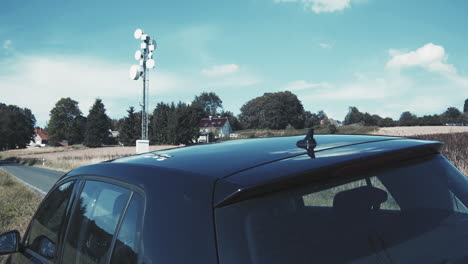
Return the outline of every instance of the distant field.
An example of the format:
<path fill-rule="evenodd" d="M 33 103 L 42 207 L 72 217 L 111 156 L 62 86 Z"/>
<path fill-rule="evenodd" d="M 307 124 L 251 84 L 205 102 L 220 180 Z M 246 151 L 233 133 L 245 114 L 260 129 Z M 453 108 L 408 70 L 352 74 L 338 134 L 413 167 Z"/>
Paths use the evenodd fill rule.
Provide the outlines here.
<path fill-rule="evenodd" d="M 379 128 L 369 134 L 381 135 L 396 136 L 410 136 L 423 135 L 440 134 L 444 134 L 459 133 L 468 132 L 468 126 L 417 126 L 413 127 L 387 127 Z"/>
<path fill-rule="evenodd" d="M 0 152 L 0 159 L 9 159 L 16 162 L 28 165 L 41 166 L 58 170 L 67 171 L 81 166 L 118 158 L 135 154 L 135 147 L 114 147 L 88 148 L 80 146 L 78 147 L 73 146 L 71 147 L 51 147 L 4 151 Z M 156 146 L 150 146 L 150 151 L 154 151 L 172 148 L 179 146 L 167 145 L 160 145 Z"/>

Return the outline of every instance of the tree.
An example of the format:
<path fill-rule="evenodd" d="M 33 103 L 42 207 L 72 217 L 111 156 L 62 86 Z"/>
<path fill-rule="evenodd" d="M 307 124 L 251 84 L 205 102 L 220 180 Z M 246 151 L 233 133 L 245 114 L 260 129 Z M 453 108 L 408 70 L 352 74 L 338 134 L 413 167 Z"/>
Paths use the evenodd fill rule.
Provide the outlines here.
<path fill-rule="evenodd" d="M 96 100 L 89 113 L 87 119 L 86 131 L 85 136 L 84 144 L 88 147 L 99 147 L 109 142 L 110 140 L 110 131 L 111 123 L 109 117 L 105 114 L 106 109 L 101 99 L 96 99 Z"/>
<path fill-rule="evenodd" d="M 307 128 L 311 128 L 315 126 L 320 125 L 320 119 L 318 115 L 319 114 L 312 113 L 309 111 L 305 111 L 304 116 L 305 124 L 303 125 Z"/>
<path fill-rule="evenodd" d="M 193 144 L 199 135 L 199 130 L 198 126 L 199 120 L 199 114 L 197 109 L 191 106 L 181 102 L 180 101 L 174 109 L 173 113 L 169 116 L 168 125 L 168 143 L 173 144 L 184 144 L 188 145 Z"/>
<path fill-rule="evenodd" d="M 378 124 L 379 127 L 392 127 L 396 126 L 396 122 L 391 118 L 387 117 L 380 120 L 380 122 Z"/>
<path fill-rule="evenodd" d="M 450 107 L 443 113 L 444 121 L 444 122 L 449 123 L 458 123 L 460 120 L 462 113 L 455 107 Z"/>
<path fill-rule="evenodd" d="M 344 124 L 347 125 L 355 124 L 360 123 L 364 123 L 364 114 L 357 109 L 359 108 L 352 106 L 350 106 L 347 114 L 344 121 Z M 369 117 L 368 118 L 369 120 Z"/>
<path fill-rule="evenodd" d="M 194 144 L 199 135 L 199 131 L 198 124 L 204 114 L 203 107 L 198 102 L 194 102 L 190 105 L 180 102 L 176 106 L 174 103 L 168 104 L 162 103 L 158 103 L 153 113 L 153 116 L 151 120 L 151 141 L 157 144 L 187 144 L 185 145 Z"/>
<path fill-rule="evenodd" d="M 423 126 L 439 126 L 443 124 L 444 123 L 440 115 L 426 115 L 422 117 L 419 117 L 418 120 L 418 125 Z"/>
<path fill-rule="evenodd" d="M 170 105 L 169 105 L 162 102 L 157 104 L 156 108 L 154 109 L 152 119 L 150 123 L 151 127 L 151 142 L 158 144 L 169 144 L 169 139 L 168 122 L 172 115 L 175 108 L 174 104 L 172 104 L 172 109 Z"/>
<path fill-rule="evenodd" d="M 195 96 L 195 98 L 193 102 L 197 102 L 198 103 L 202 106 L 205 113 L 207 115 L 215 116 L 218 112 L 217 113 L 218 108 L 222 108 L 222 101 L 215 93 L 211 92 L 207 93 L 208 92 L 202 92 L 199 96 Z"/>
<path fill-rule="evenodd" d="M 81 119 L 82 113 L 78 106 L 78 102 L 68 97 L 66 98 L 62 98 L 56 103 L 54 107 L 50 113 L 50 119 L 48 124 L 47 131 L 49 138 L 49 143 L 53 145 L 63 140 L 67 140 L 70 142 L 70 135 L 73 134 L 73 138 L 71 141 L 73 141 L 77 138 L 83 140 L 83 135 L 77 137 L 76 135 L 80 133 L 81 129 L 80 124 L 80 120 L 73 121 L 76 118 Z M 71 129 L 78 129 L 78 131 L 72 132 Z M 75 122 L 74 127 L 72 124 Z"/>
<path fill-rule="evenodd" d="M 463 112 L 465 113 L 468 113 L 468 99 L 466 99 L 464 103 L 464 107 L 463 110 L 464 108 Z"/>
<path fill-rule="evenodd" d="M 239 120 L 244 128 L 259 128 L 280 129 L 284 129 L 289 125 L 293 126 L 294 128 L 299 129 L 304 127 L 304 110 L 302 104 L 298 99 L 297 96 L 288 91 L 284 92 L 266 93 L 262 96 L 252 99 L 242 106 L 240 115 L 239 116 Z"/>
<path fill-rule="evenodd" d="M 30 109 L 26 108 L 21 108 L 15 105 L 8 105 L 0 103 L 0 150 L 16 148 L 23 148 L 33 139 L 34 135 L 34 129 L 36 120 Z"/>
<path fill-rule="evenodd" d="M 228 119 L 228 120 L 232 130 L 234 130 L 234 131 L 242 129 L 241 126 L 241 125 L 238 119 L 232 112 L 228 111 L 222 111 L 221 113 L 221 117 L 229 118 Z"/>
<path fill-rule="evenodd" d="M 418 124 L 418 120 L 417 116 L 408 111 L 406 111 L 402 113 L 399 120 L 400 124 L 400 125 L 405 126 L 414 126 Z"/>
<path fill-rule="evenodd" d="M 68 142 L 70 145 L 82 143 L 84 140 L 86 129 L 87 120 L 85 116 L 79 115 L 74 118 L 71 122 L 71 123 L 68 135 Z"/>
<path fill-rule="evenodd" d="M 134 112 L 134 107 L 130 107 L 127 111 L 128 112 L 128 116 L 124 118 L 119 131 L 120 142 L 124 145 L 127 146 L 135 146 L 136 144 L 136 140 L 140 138 L 141 136 L 141 132 L 140 125 L 138 121 L 138 114 Z"/>

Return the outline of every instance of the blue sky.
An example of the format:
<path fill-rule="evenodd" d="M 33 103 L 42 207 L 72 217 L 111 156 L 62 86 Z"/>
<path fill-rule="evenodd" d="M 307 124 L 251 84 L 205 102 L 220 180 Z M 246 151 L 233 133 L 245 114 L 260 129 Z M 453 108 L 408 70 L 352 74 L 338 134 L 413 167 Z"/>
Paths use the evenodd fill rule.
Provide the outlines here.
<path fill-rule="evenodd" d="M 30 108 L 36 116 L 39 126 L 44 126 L 55 103 L 62 97 L 70 97 L 78 101 L 85 116 L 97 96 L 102 99 L 110 116 L 114 118 L 124 117 L 129 106 L 138 106 L 141 99 L 141 82 L 128 79 L 129 66 L 136 63 L 132 55 L 139 47 L 139 41 L 133 38 L 133 31 L 139 27 L 158 41 L 158 48 L 155 54 L 156 68 L 150 74 L 150 110 L 159 102 L 183 101 L 188 102 L 203 91 L 213 91 L 221 97 L 225 109 L 238 114 L 242 105 L 249 100 L 268 92 L 289 90 L 295 93 L 308 111 L 324 110 L 332 118 L 343 120 L 349 106 L 357 106 L 360 110 L 396 118 L 404 111 L 410 111 L 418 115 L 440 113 L 450 106 L 461 108 L 468 95 L 468 17 L 468 2 L 464 0 L 404 0 L 250 0 L 228 1 L 138 1 L 89 1 L 37 0 L 5 1 L 0 10 L 0 102 Z"/>

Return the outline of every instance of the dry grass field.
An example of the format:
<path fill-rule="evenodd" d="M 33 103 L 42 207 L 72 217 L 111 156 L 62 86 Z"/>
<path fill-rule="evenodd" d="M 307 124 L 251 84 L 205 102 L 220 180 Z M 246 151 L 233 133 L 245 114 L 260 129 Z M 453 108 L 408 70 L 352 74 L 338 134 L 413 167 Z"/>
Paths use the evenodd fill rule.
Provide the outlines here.
<path fill-rule="evenodd" d="M 371 133 L 371 134 L 395 136 L 402 136 L 422 139 L 439 141 L 443 142 L 442 153 L 466 176 L 468 176 L 468 126 L 422 126 L 420 127 L 395 127 L 381 128 Z"/>
<path fill-rule="evenodd" d="M 463 133 L 441 134 L 431 134 L 412 136 L 415 138 L 430 140 L 440 141 L 444 143 L 442 150 L 442 154 L 446 156 L 448 160 L 449 160 L 466 176 L 468 176 L 468 132 Z"/>
<path fill-rule="evenodd" d="M 0 152 L 0 159 L 5 159 L 28 165 L 50 168 L 58 170 L 67 171 L 81 166 L 118 158 L 135 154 L 135 147 L 114 147 L 88 148 L 81 146 L 77 147 L 74 146 L 70 147 L 51 147 L 4 151 Z M 156 146 L 150 146 L 150 151 L 154 151 L 172 148 L 179 146 L 167 145 L 160 145 Z"/>
<path fill-rule="evenodd" d="M 407 137 L 419 135 L 443 134 L 460 133 L 468 132 L 468 126 L 417 126 L 413 127 L 387 127 L 379 128 L 369 134 L 381 135 L 396 136 L 407 136 Z"/>
<path fill-rule="evenodd" d="M 372 132 L 370 134 L 392 136 L 400 136 L 439 141 L 444 142 L 444 146 L 442 148 L 442 153 L 466 176 L 468 176 L 468 126 L 422 126 L 420 127 L 383 127 Z"/>

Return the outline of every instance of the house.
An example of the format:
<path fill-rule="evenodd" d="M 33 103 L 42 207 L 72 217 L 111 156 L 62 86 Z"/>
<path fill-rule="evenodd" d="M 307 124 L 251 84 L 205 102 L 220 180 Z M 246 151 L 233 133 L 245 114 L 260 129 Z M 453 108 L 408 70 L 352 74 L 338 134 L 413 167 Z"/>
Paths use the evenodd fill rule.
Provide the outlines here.
<path fill-rule="evenodd" d="M 34 138 L 30 143 L 29 145 L 30 147 L 37 146 L 45 147 L 48 142 L 48 136 L 45 130 L 44 130 L 40 128 L 36 128 L 34 131 L 35 133 Z"/>
<path fill-rule="evenodd" d="M 209 138 L 209 135 L 211 132 L 215 139 L 216 138 L 229 137 L 229 136 L 232 131 L 228 118 L 214 117 L 210 116 L 209 118 L 203 118 L 199 123 L 199 127 L 201 136 L 199 137 L 198 142 L 205 142 L 207 143 L 211 141 Z"/>
<path fill-rule="evenodd" d="M 323 119 L 321 120 L 320 121 L 320 125 L 324 125 L 328 123 L 329 124 L 336 126 L 334 127 L 342 126 L 341 122 L 333 119 L 329 119 L 327 120 Z"/>

